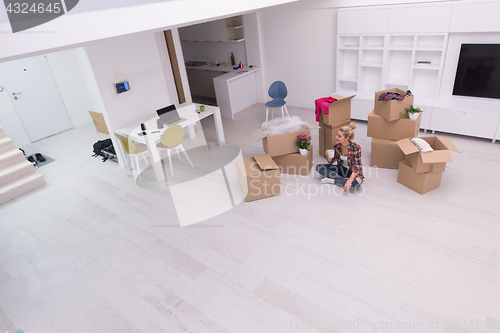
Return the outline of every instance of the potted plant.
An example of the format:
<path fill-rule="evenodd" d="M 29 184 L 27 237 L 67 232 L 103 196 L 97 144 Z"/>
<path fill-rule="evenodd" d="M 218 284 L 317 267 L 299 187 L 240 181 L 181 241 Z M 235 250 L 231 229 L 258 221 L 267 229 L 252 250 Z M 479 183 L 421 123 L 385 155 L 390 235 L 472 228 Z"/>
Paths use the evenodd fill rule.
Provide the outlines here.
<path fill-rule="evenodd" d="M 406 117 L 407 117 L 412 120 L 416 120 L 418 118 L 418 114 L 424 111 L 417 107 L 416 109 L 412 104 L 410 107 L 410 108 L 405 108 L 406 112 L 407 110 Z"/>
<path fill-rule="evenodd" d="M 298 135 L 297 138 L 295 145 L 298 147 L 301 154 L 302 155 L 307 155 L 307 152 L 308 154 L 310 144 L 311 136 L 303 135 Z"/>

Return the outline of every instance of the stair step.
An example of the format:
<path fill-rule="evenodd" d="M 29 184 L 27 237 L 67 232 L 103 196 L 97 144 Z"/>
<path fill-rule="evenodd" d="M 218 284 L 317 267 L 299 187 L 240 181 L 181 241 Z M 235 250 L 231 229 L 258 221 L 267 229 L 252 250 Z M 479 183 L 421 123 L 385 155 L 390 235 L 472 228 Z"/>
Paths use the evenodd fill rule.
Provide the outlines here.
<path fill-rule="evenodd" d="M 4 153 L 10 150 L 17 150 L 16 146 L 14 145 L 13 140 L 7 137 L 3 137 L 2 139 L 0 136 L 0 154 Z"/>
<path fill-rule="evenodd" d="M 42 174 L 34 173 L 8 185 L 0 188 L 0 205 L 16 198 L 34 190 L 46 184 Z"/>
<path fill-rule="evenodd" d="M 13 150 L 11 150 L 4 153 L 0 153 L 0 170 L 21 162 L 26 160 L 26 159 L 21 151 L 17 149 Z"/>
<path fill-rule="evenodd" d="M 0 169 L 0 188 L 6 186 L 10 183 L 14 182 L 31 174 L 36 173 L 35 169 L 31 163 L 25 160 L 19 163 L 13 165 L 6 168 Z"/>

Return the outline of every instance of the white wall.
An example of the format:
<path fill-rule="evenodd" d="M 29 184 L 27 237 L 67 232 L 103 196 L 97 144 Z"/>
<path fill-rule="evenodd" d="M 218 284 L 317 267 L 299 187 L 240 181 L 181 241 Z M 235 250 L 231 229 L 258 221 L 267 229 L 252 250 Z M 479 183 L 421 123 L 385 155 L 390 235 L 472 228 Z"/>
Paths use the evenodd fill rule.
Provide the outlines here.
<path fill-rule="evenodd" d="M 288 91 L 287 103 L 296 106 L 314 108 L 314 99 L 331 95 L 335 90 L 336 39 L 337 11 L 333 8 L 307 8 L 292 9 L 289 5 L 258 12 L 259 31 L 262 59 L 264 88 L 266 92 L 266 101 L 271 100 L 267 95 L 267 90 L 273 81 L 280 80 L 286 84 Z"/>
<path fill-rule="evenodd" d="M 103 41 L 91 43 L 85 47 L 101 96 L 109 122 L 108 126 L 117 129 L 136 121 L 139 121 L 156 116 L 155 110 L 170 104 L 167 85 L 165 80 L 154 33 L 141 33 L 132 35 L 113 38 Z M 130 90 L 117 95 L 113 84 L 122 81 L 129 81 Z"/>
<path fill-rule="evenodd" d="M 171 100 L 158 50 L 157 38 L 153 32 L 118 37 L 89 44 L 85 47 L 90 65 L 92 69 L 102 102 L 104 116 L 110 134 L 123 127 L 135 123 L 139 126 L 141 122 L 156 116 L 156 110 L 175 102 Z M 128 81 L 131 90 L 117 95 L 113 83 Z M 120 147 L 117 151 L 124 161 L 120 142 L 116 140 L 115 136 L 111 135 L 115 147 Z M 174 79 L 170 76 L 169 81 Z"/>
<path fill-rule="evenodd" d="M 96 111 L 80 66 L 79 60 L 77 56 L 77 49 L 64 51 L 47 54 L 47 61 L 52 72 L 53 76 L 73 125 L 74 128 L 92 121 L 88 111 Z"/>

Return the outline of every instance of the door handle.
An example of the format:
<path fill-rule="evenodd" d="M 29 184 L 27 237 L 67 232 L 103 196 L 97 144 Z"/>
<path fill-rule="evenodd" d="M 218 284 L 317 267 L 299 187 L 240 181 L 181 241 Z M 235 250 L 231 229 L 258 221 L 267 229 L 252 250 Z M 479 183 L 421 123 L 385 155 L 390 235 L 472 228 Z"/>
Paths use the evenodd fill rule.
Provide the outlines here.
<path fill-rule="evenodd" d="M 18 95 L 22 94 L 22 92 L 21 92 L 17 93 L 12 93 L 12 95 L 15 95 L 13 96 Z"/>

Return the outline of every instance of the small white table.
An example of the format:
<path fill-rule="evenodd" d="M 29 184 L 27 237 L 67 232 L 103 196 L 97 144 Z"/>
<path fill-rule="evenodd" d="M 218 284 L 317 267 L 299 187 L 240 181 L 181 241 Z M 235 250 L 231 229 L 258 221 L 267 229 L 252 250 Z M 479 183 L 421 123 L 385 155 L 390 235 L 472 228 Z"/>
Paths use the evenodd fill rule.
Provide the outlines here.
<path fill-rule="evenodd" d="M 116 131 L 118 133 L 127 136 L 132 141 L 143 143 L 147 145 L 156 180 L 159 182 L 164 180 L 165 176 L 161 164 L 161 160 L 159 151 L 156 145 L 161 140 L 161 136 L 168 126 L 166 125 L 161 129 L 157 129 L 157 122 L 158 116 L 150 119 L 143 121 L 146 127 L 146 135 L 138 136 L 142 131 L 140 127 L 140 122 L 129 125 Z M 203 118 L 213 115 L 215 124 L 217 139 L 220 146 L 224 145 L 225 141 L 222 124 L 220 109 L 217 107 L 205 105 L 205 111 L 198 113 L 200 106 L 199 104 L 190 104 L 180 106 L 177 110 L 180 117 L 186 119 L 172 125 L 179 125 L 184 128 L 188 127 L 188 134 L 189 138 L 195 137 L 194 125 Z"/>

